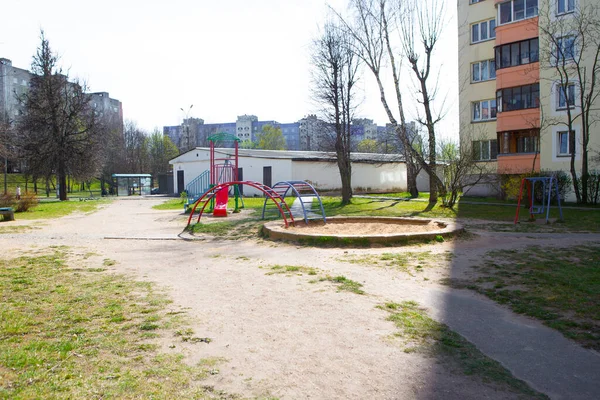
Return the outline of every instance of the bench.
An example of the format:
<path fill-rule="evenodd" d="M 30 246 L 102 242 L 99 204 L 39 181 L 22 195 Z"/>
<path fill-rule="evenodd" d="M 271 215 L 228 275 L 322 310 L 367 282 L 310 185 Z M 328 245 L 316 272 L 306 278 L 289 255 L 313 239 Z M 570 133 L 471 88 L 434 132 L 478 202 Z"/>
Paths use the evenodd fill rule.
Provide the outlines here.
<path fill-rule="evenodd" d="M 14 215 L 14 209 L 11 207 L 1 207 L 0 210 L 0 215 L 2 215 L 4 221 L 13 221 L 15 220 Z"/>

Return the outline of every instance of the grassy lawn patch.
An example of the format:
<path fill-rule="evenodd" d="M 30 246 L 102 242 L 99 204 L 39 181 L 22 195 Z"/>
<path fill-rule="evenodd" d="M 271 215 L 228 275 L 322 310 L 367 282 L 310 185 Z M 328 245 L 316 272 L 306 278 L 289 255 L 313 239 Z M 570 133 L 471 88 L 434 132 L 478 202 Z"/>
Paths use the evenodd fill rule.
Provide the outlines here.
<path fill-rule="evenodd" d="M 297 266 L 289 265 L 275 265 L 270 267 L 271 271 L 266 274 L 267 275 L 283 274 L 288 275 L 301 275 L 305 274 L 310 275 L 317 275 L 317 269 L 310 267 Z"/>
<path fill-rule="evenodd" d="M 586 347 L 600 350 L 600 245 L 593 246 L 578 246 L 570 248 L 543 248 L 535 246 L 519 251 L 494 251 L 488 253 L 482 266 L 477 268 L 481 276 L 475 279 L 466 281 L 449 281 L 456 286 L 467 287 L 477 291 L 500 303 L 510 306 L 513 311 L 536 318 Z"/>
<path fill-rule="evenodd" d="M 415 272 L 423 272 L 424 268 L 434 267 L 440 265 L 440 262 L 444 264 L 452 259 L 452 255 L 450 252 L 438 253 L 433 253 L 429 251 L 417 252 L 408 251 L 400 253 L 384 253 L 380 255 L 345 255 L 339 258 L 339 261 L 370 266 L 389 268 L 393 268 L 411 275 Z"/>
<path fill-rule="evenodd" d="M 477 376 L 486 382 L 490 382 L 510 391 L 532 398 L 544 399 L 548 397 L 533 390 L 524 382 L 516 378 L 498 362 L 487 357 L 463 337 L 449 329 L 446 325 L 439 323 L 427 316 L 426 312 L 413 301 L 407 301 L 400 303 L 387 303 L 378 307 L 389 312 L 388 320 L 393 322 L 399 330 L 396 336 L 403 338 L 407 344 L 404 352 L 417 352 L 435 357 L 442 357 L 466 375 Z"/>
<path fill-rule="evenodd" d="M 211 222 L 202 221 L 199 223 L 195 223 L 188 228 L 192 234 L 206 234 L 224 239 L 233 240 L 250 238 L 255 237 L 259 237 L 259 233 L 266 220 L 262 220 L 259 218 L 244 218 L 246 219 L 234 220 L 223 219 L 216 222 L 210 221 Z"/>
<path fill-rule="evenodd" d="M 153 206 L 152 208 L 158 210 L 179 210 L 183 211 L 184 202 L 185 201 L 180 198 L 174 198 L 168 200 L 164 202 Z"/>
<path fill-rule="evenodd" d="M 348 291 L 356 294 L 363 295 L 366 293 L 361 289 L 363 285 L 360 283 L 349 279 L 344 276 L 336 276 L 334 277 L 327 275 L 311 281 L 311 283 L 322 282 L 327 281 L 336 284 L 338 290 L 343 291 Z"/>
<path fill-rule="evenodd" d="M 364 198 L 353 198 L 351 204 L 344 206 L 340 206 L 340 197 L 321 197 L 325 211 L 327 216 L 358 216 L 362 215 L 377 216 L 400 217 L 447 218 L 453 219 L 461 218 L 487 220 L 494 222 L 503 222 L 508 224 L 481 224 L 480 228 L 492 230 L 497 229 L 512 231 L 539 232 L 590 231 L 600 231 L 600 207 L 587 207 L 583 209 L 563 208 L 564 222 L 550 225 L 534 224 L 523 222 L 515 226 L 509 223 L 514 221 L 516 205 L 503 206 L 484 201 L 475 204 L 460 202 L 452 209 L 444 208 L 441 202 L 431 205 L 427 201 L 383 200 Z M 558 217 L 558 211 L 556 207 L 551 208 L 551 218 Z M 525 222 L 527 210 L 521 209 L 521 220 Z M 537 219 L 545 219 L 545 215 L 537 215 Z"/>
<path fill-rule="evenodd" d="M 194 383 L 209 375 L 216 367 L 212 359 L 194 366 L 185 365 L 181 353 L 160 353 L 153 338 L 167 334 L 182 324 L 182 316 L 177 313 L 168 313 L 165 308 L 170 301 L 151 284 L 132 281 L 123 276 L 109 274 L 99 269 L 85 268 L 85 257 L 74 259 L 65 248 L 56 248 L 12 259 L 0 258 L 0 399 L 101 398 L 160 398 L 165 399 L 188 398 L 213 398 L 204 394 L 204 389 Z M 73 263 L 82 264 L 77 268 L 70 267 Z"/>
<path fill-rule="evenodd" d="M 107 204 L 111 202 L 111 199 L 103 198 L 93 201 L 81 201 L 77 200 L 63 201 L 42 201 L 35 207 L 26 212 L 23 212 L 15 214 L 16 219 L 30 220 L 43 219 L 50 219 L 59 218 L 75 212 L 89 213 L 97 210 L 99 206 Z"/>

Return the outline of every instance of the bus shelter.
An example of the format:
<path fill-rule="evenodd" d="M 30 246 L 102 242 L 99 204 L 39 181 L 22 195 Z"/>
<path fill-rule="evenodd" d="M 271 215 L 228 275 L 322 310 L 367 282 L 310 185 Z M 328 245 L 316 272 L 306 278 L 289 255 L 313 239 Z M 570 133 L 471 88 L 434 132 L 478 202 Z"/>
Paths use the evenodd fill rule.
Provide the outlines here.
<path fill-rule="evenodd" d="M 112 174 L 113 182 L 113 187 L 117 187 L 117 195 L 120 196 L 145 195 L 151 195 L 151 174 Z"/>

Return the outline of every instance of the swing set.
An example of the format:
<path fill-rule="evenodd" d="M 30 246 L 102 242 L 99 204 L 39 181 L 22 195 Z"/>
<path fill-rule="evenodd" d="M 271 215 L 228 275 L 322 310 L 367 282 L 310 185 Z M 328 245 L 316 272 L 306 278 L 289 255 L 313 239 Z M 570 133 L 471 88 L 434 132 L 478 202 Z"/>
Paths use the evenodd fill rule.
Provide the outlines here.
<path fill-rule="evenodd" d="M 560 197 L 558 187 L 558 182 L 555 176 L 549 177 L 530 177 L 522 179 L 520 187 L 518 201 L 514 223 L 516 225 L 519 221 L 519 212 L 523 195 L 523 190 L 525 186 L 527 190 L 527 197 L 529 209 L 530 221 L 535 221 L 535 214 L 546 214 L 546 224 L 549 220 L 550 208 L 552 194 L 555 193 L 557 201 L 560 218 L 561 222 L 563 219 L 563 215 L 560 201 Z M 536 203 L 535 201 L 536 191 L 541 194 L 541 202 Z"/>

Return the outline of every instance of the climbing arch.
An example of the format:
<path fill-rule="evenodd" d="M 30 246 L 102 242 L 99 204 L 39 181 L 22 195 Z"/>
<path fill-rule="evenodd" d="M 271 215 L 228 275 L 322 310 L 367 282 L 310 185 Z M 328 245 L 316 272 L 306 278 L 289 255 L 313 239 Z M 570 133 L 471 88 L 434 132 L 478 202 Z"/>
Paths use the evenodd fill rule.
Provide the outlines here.
<path fill-rule="evenodd" d="M 313 198 L 318 199 L 321 214 L 320 219 L 321 217 L 326 224 L 326 218 L 322 202 L 320 197 L 316 190 L 312 185 L 305 181 L 281 181 L 272 186 L 272 190 L 280 196 L 284 201 L 289 192 L 298 199 L 305 223 L 308 224 L 309 214 L 312 213 L 311 209 Z M 263 205 L 262 217 L 264 220 L 268 204 L 269 204 L 267 197 Z M 305 203 L 310 203 L 309 208 L 305 207 Z M 314 216 L 319 214 L 313 213 Z"/>
<path fill-rule="evenodd" d="M 247 185 L 262 191 L 267 197 L 266 202 L 268 198 L 275 204 L 284 221 L 285 227 L 288 227 L 290 223 L 294 225 L 294 218 L 289 208 L 281 196 L 271 188 L 258 182 L 246 181 L 233 181 L 229 182 L 225 182 L 211 188 L 198 199 L 195 202 L 188 218 L 187 226 L 189 226 L 193 217 L 195 211 L 199 204 L 203 204 L 198 216 L 197 223 L 199 223 L 205 208 L 215 196 L 219 190 L 236 185 Z"/>

